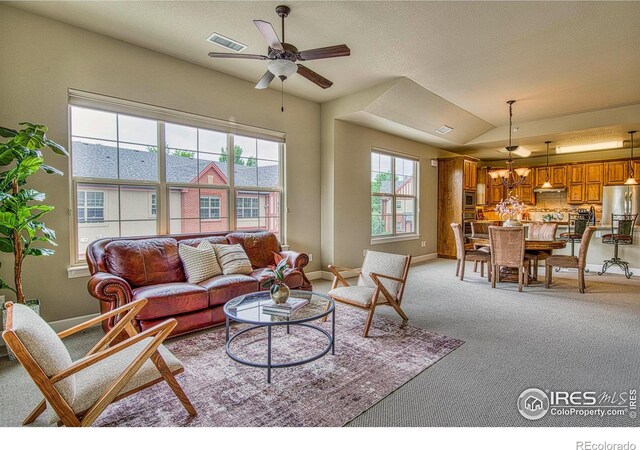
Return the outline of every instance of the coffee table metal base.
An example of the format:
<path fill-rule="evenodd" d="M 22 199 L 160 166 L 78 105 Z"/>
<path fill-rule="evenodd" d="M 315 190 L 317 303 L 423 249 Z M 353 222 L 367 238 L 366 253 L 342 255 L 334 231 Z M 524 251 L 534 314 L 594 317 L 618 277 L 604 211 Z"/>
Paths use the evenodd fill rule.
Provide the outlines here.
<path fill-rule="evenodd" d="M 230 321 L 228 317 L 226 319 L 226 342 L 225 349 L 229 357 L 238 363 L 253 367 L 267 369 L 267 382 L 271 384 L 271 371 L 275 368 L 282 368 L 298 366 L 314 361 L 324 356 L 330 351 L 332 355 L 335 355 L 335 309 L 331 312 L 332 320 L 331 333 L 320 327 L 309 323 L 295 323 L 263 325 L 258 325 L 250 326 L 241 330 L 234 334 L 230 334 Z M 273 363 L 272 358 L 272 328 L 278 326 L 286 326 L 286 332 L 290 335 L 290 326 L 297 326 L 304 327 L 321 332 L 327 339 L 327 346 L 320 352 L 307 358 L 283 363 Z M 233 353 L 230 347 L 232 342 L 238 337 L 250 331 L 267 327 L 267 364 L 243 359 Z"/>

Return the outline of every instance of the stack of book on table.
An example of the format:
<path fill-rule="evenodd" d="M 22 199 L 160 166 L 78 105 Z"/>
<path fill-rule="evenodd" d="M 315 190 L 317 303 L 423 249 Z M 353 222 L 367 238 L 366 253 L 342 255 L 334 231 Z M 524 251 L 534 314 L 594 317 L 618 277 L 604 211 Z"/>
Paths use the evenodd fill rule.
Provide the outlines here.
<path fill-rule="evenodd" d="M 290 297 L 285 303 L 277 304 L 272 301 L 271 300 L 262 304 L 262 312 L 269 315 L 290 316 L 296 311 L 308 304 L 310 300 L 305 299 Z"/>

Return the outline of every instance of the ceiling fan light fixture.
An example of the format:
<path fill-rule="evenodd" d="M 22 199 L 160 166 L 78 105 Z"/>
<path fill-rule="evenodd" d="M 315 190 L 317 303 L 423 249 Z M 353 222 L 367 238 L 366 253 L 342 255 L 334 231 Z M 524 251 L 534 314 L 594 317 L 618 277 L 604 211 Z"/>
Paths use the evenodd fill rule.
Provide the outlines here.
<path fill-rule="evenodd" d="M 282 80 L 286 79 L 297 72 L 298 66 L 293 62 L 289 60 L 283 59 L 277 59 L 272 61 L 268 65 L 268 70 L 273 74 Z"/>

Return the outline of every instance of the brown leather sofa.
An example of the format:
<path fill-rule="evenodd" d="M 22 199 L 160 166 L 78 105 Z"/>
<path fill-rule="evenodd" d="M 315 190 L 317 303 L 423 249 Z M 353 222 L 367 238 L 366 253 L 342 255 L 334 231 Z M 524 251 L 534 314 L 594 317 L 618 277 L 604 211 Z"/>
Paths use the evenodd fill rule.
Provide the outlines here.
<path fill-rule="evenodd" d="M 178 323 L 171 335 L 177 335 L 224 323 L 223 305 L 234 297 L 260 290 L 260 281 L 269 265 L 274 265 L 274 252 L 287 258 L 289 265 L 284 282 L 292 289 L 311 290 L 312 286 L 302 269 L 309 263 L 308 255 L 291 251 L 283 251 L 275 235 L 269 232 L 231 232 L 200 235 L 178 235 L 138 238 L 106 238 L 95 241 L 87 247 L 86 257 L 91 275 L 88 285 L 88 292 L 99 300 L 101 313 L 110 311 L 122 305 L 141 298 L 148 298 L 147 306 L 135 317 L 140 330 L 145 330 L 171 317 L 177 319 Z M 178 252 L 178 243 L 197 246 L 204 238 L 215 244 L 241 244 L 248 256 L 254 269 L 251 274 L 219 275 L 197 284 L 188 284 Z M 113 318 L 103 323 L 103 327 L 106 332 L 113 327 L 118 318 Z"/>

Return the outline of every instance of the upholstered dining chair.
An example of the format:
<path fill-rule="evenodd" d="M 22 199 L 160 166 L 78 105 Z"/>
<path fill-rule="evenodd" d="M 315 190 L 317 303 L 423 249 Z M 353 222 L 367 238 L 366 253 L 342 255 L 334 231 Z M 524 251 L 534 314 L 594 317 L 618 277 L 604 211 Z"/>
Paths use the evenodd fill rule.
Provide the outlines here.
<path fill-rule="evenodd" d="M 360 270 L 351 269 L 340 266 L 332 265 L 327 266 L 334 276 L 331 289 L 327 294 L 335 301 L 369 311 L 362 335 L 367 338 L 373 320 L 376 307 L 383 305 L 391 306 L 403 319 L 403 324 L 407 322 L 408 318 L 402 309 L 401 304 L 411 260 L 411 255 L 400 255 L 367 250 Z M 351 286 L 340 273 L 346 271 L 358 273 L 358 279 L 355 286 Z"/>
<path fill-rule="evenodd" d="M 501 267 L 510 268 L 517 268 L 518 280 L 518 291 L 521 292 L 523 288 L 523 284 L 528 286 L 528 277 L 531 260 L 525 257 L 525 240 L 523 227 L 509 227 L 491 226 L 489 229 L 489 236 L 491 248 L 492 281 L 492 288 L 496 288 L 496 282 L 499 281 Z"/>
<path fill-rule="evenodd" d="M 567 255 L 552 255 L 547 258 L 545 262 L 545 287 L 549 288 L 552 282 L 553 267 L 566 268 L 574 268 L 578 270 L 578 278 L 579 292 L 584 293 L 586 289 L 584 275 L 586 267 L 586 262 L 588 249 L 591 238 L 596 229 L 594 226 L 589 226 L 585 229 L 581 238 L 581 242 L 578 257 Z"/>
<path fill-rule="evenodd" d="M 196 411 L 174 376 L 184 371 L 182 363 L 161 344 L 177 324 L 176 319 L 169 319 L 139 334 L 131 322 L 147 303 L 147 299 L 140 299 L 57 334 L 45 321 L 28 307 L 20 304 L 6 303 L 7 325 L 1 336 L 45 397 L 24 421 L 23 426 L 32 423 L 50 406 L 49 422 L 73 426 L 89 426 L 95 421 L 108 405 L 157 383 L 165 380 L 191 417 L 196 416 Z M 117 324 L 93 346 L 86 356 L 74 362 L 64 344 L 62 339 L 114 316 L 121 317 Z M 119 333 L 125 333 L 130 337 L 118 343 L 111 345 Z"/>
<path fill-rule="evenodd" d="M 550 241 L 555 240 L 558 224 L 556 223 L 531 223 L 528 228 L 528 239 L 545 240 Z M 532 261 L 532 275 L 534 280 L 538 280 L 538 275 L 539 261 L 545 261 L 551 254 L 553 250 L 531 250 L 526 252 L 526 254 Z"/>
<path fill-rule="evenodd" d="M 464 236 L 462 230 L 462 225 L 458 223 L 452 223 L 451 226 L 454 233 L 456 245 L 456 258 L 457 262 L 456 267 L 456 276 L 459 276 L 462 282 L 464 279 L 465 265 L 466 261 L 474 261 L 474 264 L 480 262 L 481 277 L 484 277 L 484 267 L 485 261 L 488 265 L 488 280 L 491 280 L 491 269 L 490 265 L 491 257 L 490 252 L 487 248 L 481 249 L 468 249 L 465 247 Z"/>

